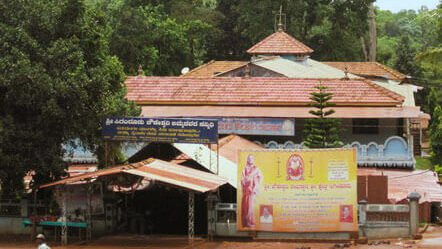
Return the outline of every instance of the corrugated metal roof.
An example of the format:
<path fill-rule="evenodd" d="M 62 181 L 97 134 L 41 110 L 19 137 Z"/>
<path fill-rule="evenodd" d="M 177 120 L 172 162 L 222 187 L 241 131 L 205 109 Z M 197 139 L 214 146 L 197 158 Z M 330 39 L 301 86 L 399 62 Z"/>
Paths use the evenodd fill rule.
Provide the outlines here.
<path fill-rule="evenodd" d="M 312 59 L 307 59 L 303 61 L 294 61 L 280 57 L 273 57 L 269 58 L 265 58 L 254 61 L 252 63 L 257 65 L 268 69 L 286 76 L 292 78 L 332 78 L 341 79 L 346 76 L 344 71 L 338 69 Z M 348 78 L 356 79 L 361 77 L 352 74 L 348 74 Z"/>
<path fill-rule="evenodd" d="M 396 84 L 380 82 L 375 80 L 374 82 L 378 85 L 396 93 L 401 95 L 405 98 L 403 104 L 403 106 L 415 106 L 414 90 L 414 86 L 410 85 L 402 84 Z"/>
<path fill-rule="evenodd" d="M 388 176 L 388 198 L 395 203 L 399 202 L 407 198 L 408 194 L 415 192 L 419 193 L 421 196 L 420 203 L 425 202 L 442 202 L 442 186 L 440 185 L 437 173 L 429 170 L 412 170 L 414 171 L 406 170 L 380 169 L 358 168 L 357 175 L 384 175 Z"/>
<path fill-rule="evenodd" d="M 201 192 L 205 192 L 217 189 L 220 186 L 228 182 L 225 179 L 216 175 L 198 170 L 183 166 L 182 166 L 156 159 L 152 162 L 144 166 L 126 170 L 124 172 L 159 181 L 190 190 Z"/>
<path fill-rule="evenodd" d="M 270 106 L 199 106 L 181 105 L 177 106 L 157 105 L 150 105 L 148 106 L 141 106 L 142 111 L 141 115 L 151 117 L 153 116 L 158 117 L 258 117 L 279 118 L 283 117 L 290 118 L 310 118 L 314 117 L 309 113 L 310 107 L 292 107 Z M 330 117 L 343 118 L 421 118 L 422 114 L 419 107 L 333 107 L 335 113 Z"/>
<path fill-rule="evenodd" d="M 112 174 L 125 173 L 132 174 L 144 177 L 150 180 L 155 180 L 190 190 L 201 192 L 205 192 L 213 190 L 226 183 L 227 180 L 213 174 L 178 165 L 160 160 L 152 158 L 136 163 L 125 165 L 99 170 L 95 172 L 83 174 L 67 178 L 41 186 L 40 188 L 44 188 L 60 184 L 66 184 L 73 183 Z"/>
<path fill-rule="evenodd" d="M 192 159 L 205 168 L 210 171 L 226 179 L 229 184 L 235 188 L 236 188 L 237 184 L 237 164 L 233 162 L 221 155 L 217 156 L 216 151 L 210 150 L 206 145 L 200 144 L 190 144 L 174 143 L 173 146 L 183 153 L 187 155 Z"/>
<path fill-rule="evenodd" d="M 213 60 L 209 62 L 201 65 L 193 69 L 187 73 L 183 75 L 180 76 L 182 77 L 211 77 L 217 74 L 232 70 L 248 64 L 250 62 L 244 61 L 215 61 Z"/>
<path fill-rule="evenodd" d="M 177 144 L 173 146 L 185 153 L 179 155 L 170 162 L 183 163 L 189 160 L 194 160 L 207 169 L 215 173 L 218 171 L 221 176 L 228 178 L 231 185 L 236 188 L 236 174 L 238 159 L 238 151 L 241 149 L 263 149 L 264 147 L 237 135 L 232 134 L 220 139 L 218 145 L 220 146 L 217 151 L 216 146 L 211 146 L 211 152 L 206 145 L 195 145 Z M 220 158 L 218 167 L 215 165 L 219 162 L 216 157 L 217 152 L 219 152 Z M 190 154 L 191 156 L 184 154 L 186 153 Z"/>
<path fill-rule="evenodd" d="M 252 54 L 309 54 L 313 52 L 313 50 L 301 42 L 297 40 L 288 34 L 281 30 L 280 30 L 270 35 L 264 39 L 247 50 L 247 53 Z"/>
<path fill-rule="evenodd" d="M 218 105 L 307 105 L 311 102 L 310 93 L 318 90 L 314 87 L 320 84 L 328 87 L 327 91 L 333 93 L 333 102 L 340 106 L 344 105 L 359 106 L 396 106 L 402 104 L 404 97 L 364 79 L 350 79 L 346 80 L 340 79 L 300 79 L 281 77 L 222 77 L 200 78 L 178 77 L 159 77 L 129 76 L 125 82 L 128 89 L 127 98 L 139 104 L 191 104 L 202 105 L 207 104 Z"/>
<path fill-rule="evenodd" d="M 381 77 L 393 80 L 400 81 L 404 80 L 407 76 L 385 65 L 381 64 L 377 62 L 330 62 L 321 62 L 331 66 L 337 68 L 341 70 L 346 70 L 350 73 L 359 75 L 363 76 L 374 77 Z"/>

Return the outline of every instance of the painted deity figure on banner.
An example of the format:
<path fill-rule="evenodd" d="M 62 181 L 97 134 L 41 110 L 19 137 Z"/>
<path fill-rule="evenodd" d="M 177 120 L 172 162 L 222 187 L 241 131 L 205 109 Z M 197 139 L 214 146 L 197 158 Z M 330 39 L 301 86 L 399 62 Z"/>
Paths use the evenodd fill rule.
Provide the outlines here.
<path fill-rule="evenodd" d="M 304 165 L 302 157 L 296 154 L 294 154 L 288 159 L 287 164 L 287 180 L 304 180 Z"/>
<path fill-rule="evenodd" d="M 241 177 L 242 196 L 241 205 L 241 216 L 242 226 L 251 228 L 255 226 L 255 201 L 261 187 L 261 184 L 263 180 L 263 175 L 261 171 L 255 164 L 253 155 L 248 155 L 246 164 L 242 172 Z"/>

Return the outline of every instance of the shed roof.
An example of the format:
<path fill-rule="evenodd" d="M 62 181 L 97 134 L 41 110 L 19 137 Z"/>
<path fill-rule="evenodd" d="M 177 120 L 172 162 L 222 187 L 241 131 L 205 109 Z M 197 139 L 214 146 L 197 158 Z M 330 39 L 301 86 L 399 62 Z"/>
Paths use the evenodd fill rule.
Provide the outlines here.
<path fill-rule="evenodd" d="M 429 170 L 412 170 L 414 171 L 407 170 L 385 169 L 358 168 L 357 175 L 384 175 L 388 176 L 388 199 L 394 203 L 399 202 L 407 198 L 408 194 L 415 192 L 419 193 L 421 196 L 420 203 L 425 202 L 442 202 L 442 186 L 440 185 L 437 173 Z"/>
<path fill-rule="evenodd" d="M 44 188 L 60 184 L 64 184 L 73 183 L 112 174 L 125 173 L 141 176 L 150 180 L 155 180 L 193 191 L 204 192 L 213 190 L 226 183 L 227 180 L 216 175 L 198 170 L 164 161 L 151 158 L 140 162 L 119 166 L 113 167 L 70 177 L 51 183 L 41 186 L 41 188 Z"/>
<path fill-rule="evenodd" d="M 281 30 L 280 30 L 270 35 L 247 50 L 247 53 L 252 54 L 309 54 L 313 52 L 313 50 L 301 42 L 297 40 L 288 34 Z"/>
<path fill-rule="evenodd" d="M 325 62 L 321 62 L 328 65 L 344 71 L 346 70 L 350 73 L 367 77 L 380 77 L 385 78 L 396 81 L 400 81 L 404 80 L 407 76 L 385 65 L 381 64 L 377 62 L 331 62 L 327 61 Z"/>

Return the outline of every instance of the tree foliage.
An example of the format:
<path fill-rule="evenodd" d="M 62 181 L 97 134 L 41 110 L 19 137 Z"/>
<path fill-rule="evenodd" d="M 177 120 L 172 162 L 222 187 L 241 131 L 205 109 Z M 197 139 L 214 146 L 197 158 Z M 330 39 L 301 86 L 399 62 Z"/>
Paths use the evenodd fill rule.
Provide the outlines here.
<path fill-rule="evenodd" d="M 82 143 L 93 151 L 97 151 L 100 146 L 100 127 L 102 116 L 110 114 L 136 114 L 134 105 L 124 100 L 125 92 L 123 82 L 125 77 L 122 65 L 116 56 L 110 56 L 108 42 L 108 27 L 104 13 L 90 9 L 80 0 L 54 0 L 14 1 L 0 0 L 0 85 L 0 174 L 0 180 L 3 194 L 15 195 L 21 192 L 23 176 L 26 172 L 35 171 L 34 179 L 36 183 L 46 181 L 63 173 L 65 165 L 62 159 L 66 152 L 63 148 L 63 144 L 67 144 L 74 139 L 80 139 Z"/>
<path fill-rule="evenodd" d="M 395 68 L 400 72 L 406 75 L 413 76 L 419 76 L 420 72 L 420 70 L 417 64 L 416 65 L 415 57 L 417 53 L 415 49 L 411 47 L 410 40 L 411 39 L 407 36 L 402 36 L 396 48 L 396 58 L 394 64 L 394 68 Z"/>
<path fill-rule="evenodd" d="M 439 104 L 442 104 L 442 81 L 440 80 L 442 73 L 441 67 L 442 55 L 441 51 L 442 43 L 442 5 L 439 5 L 436 9 L 430 10 L 424 6 L 419 11 L 409 10 L 404 10 L 397 13 L 391 13 L 390 11 L 380 10 L 376 10 L 376 16 L 378 36 L 378 47 L 377 60 L 384 64 L 391 66 L 405 74 L 413 76 L 412 83 L 424 87 L 424 91 L 419 91 L 416 96 L 416 104 L 424 107 L 424 110 L 431 114 L 434 107 L 428 106 L 428 101 L 430 88 L 434 89 Z"/>
<path fill-rule="evenodd" d="M 140 65 L 148 75 L 178 75 L 183 67 L 194 67 L 207 60 L 207 48 L 212 35 L 216 30 L 212 24 L 218 19 L 211 1 L 169 0 L 165 1 L 109 0 L 97 0 L 91 5 L 102 10 L 107 14 L 111 29 L 110 49 L 112 54 L 117 55 L 125 67 L 125 72 L 130 75 L 136 74 Z"/>
<path fill-rule="evenodd" d="M 304 132 L 305 134 L 305 145 L 310 148 L 333 148 L 342 146 L 342 143 L 339 138 L 341 122 L 342 120 L 328 117 L 336 112 L 332 109 L 328 109 L 336 104 L 329 101 L 334 97 L 332 93 L 326 91 L 328 87 L 321 85 L 315 87 L 319 92 L 312 92 L 310 98 L 313 102 L 309 105 L 317 109 L 308 112 L 317 117 L 315 118 L 307 119 Z"/>
<path fill-rule="evenodd" d="M 430 128 L 430 142 L 431 154 L 431 158 L 433 165 L 442 169 L 442 107 L 439 104 L 434 110 L 432 117 L 432 122 L 429 128 Z M 442 170 L 441 171 L 438 173 L 442 173 Z"/>
<path fill-rule="evenodd" d="M 373 0 L 350 1 L 342 0 L 337 1 L 327 0 L 296 0 L 282 1 L 260 0 L 219 0 L 217 10 L 224 16 L 217 27 L 222 31 L 220 36 L 215 37 L 214 44 L 209 52 L 215 59 L 245 59 L 250 57 L 244 52 L 250 47 L 275 31 L 275 16 L 281 5 L 287 21 L 286 31 L 316 51 L 312 56 L 317 59 L 328 60 L 360 60 L 363 55 L 359 40 L 361 35 L 367 31 L 367 16 L 368 6 Z"/>

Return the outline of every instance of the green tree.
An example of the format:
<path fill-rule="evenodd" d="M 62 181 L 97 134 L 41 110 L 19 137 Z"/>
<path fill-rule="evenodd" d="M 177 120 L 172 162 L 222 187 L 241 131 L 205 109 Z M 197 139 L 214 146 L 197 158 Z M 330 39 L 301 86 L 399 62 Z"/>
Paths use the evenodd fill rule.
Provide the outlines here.
<path fill-rule="evenodd" d="M 411 42 L 409 37 L 407 36 L 402 36 L 401 39 L 398 44 L 395 51 L 396 53 L 396 57 L 394 65 L 394 68 L 403 73 L 407 75 L 414 76 L 418 76 L 420 73 L 420 69 L 418 65 L 416 64 L 415 57 L 417 53 L 417 51 L 412 47 L 411 46 Z"/>
<path fill-rule="evenodd" d="M 125 100 L 124 78 L 123 67 L 117 58 L 109 53 L 109 30 L 104 13 L 89 9 L 82 0 L 50 0 L 16 1 L 0 0 L 0 86 L 0 136 L 2 141 L 0 145 L 0 182 L 2 189 L 2 194 L 12 196 L 21 194 L 23 177 L 27 172 L 35 171 L 34 184 L 46 182 L 63 174 L 66 163 L 62 160 L 66 152 L 63 148 L 63 144 L 67 144 L 74 139 L 79 139 L 83 145 L 97 153 L 102 144 L 100 137 L 101 121 L 104 115 L 136 115 L 135 106 Z"/>
<path fill-rule="evenodd" d="M 305 137 L 305 145 L 310 148 L 333 148 L 342 146 L 342 143 L 339 138 L 341 122 L 342 120 L 328 117 L 336 112 L 332 109 L 328 109 L 336 104 L 329 101 L 334 97 L 332 93 L 326 91 L 328 87 L 321 85 L 314 87 L 320 91 L 316 92 L 312 92 L 310 98 L 313 102 L 309 105 L 317 109 L 313 110 L 310 110 L 309 113 L 317 117 L 315 118 L 307 119 L 304 131 Z"/>
<path fill-rule="evenodd" d="M 434 110 L 432 117 L 432 122 L 429 128 L 430 138 L 431 158 L 433 165 L 435 165 L 441 168 L 442 166 L 442 108 L 439 104 Z"/>
<path fill-rule="evenodd" d="M 148 75 L 178 75 L 183 67 L 193 67 L 207 60 L 207 47 L 216 31 L 213 25 L 219 18 L 213 1 L 170 0 L 162 1 L 151 0 L 147 1 L 131 0 L 88 0 L 94 2 L 93 6 L 106 12 L 111 28 L 111 36 L 110 45 L 111 53 L 117 55 L 125 67 L 125 72 L 130 75 L 135 75 L 140 64 Z"/>
<path fill-rule="evenodd" d="M 225 16 L 217 26 L 223 33 L 215 38 L 209 54 L 213 54 L 218 59 L 232 58 L 237 59 L 246 59 L 250 57 L 244 52 L 250 47 L 275 31 L 275 17 L 281 5 L 287 18 L 286 32 L 317 51 L 311 56 L 317 59 L 329 60 L 333 59 L 348 60 L 357 60 L 362 58 L 362 51 L 359 38 L 367 29 L 367 18 L 368 6 L 373 0 L 349 1 L 315 0 L 296 0 L 282 1 L 260 0 L 219 0 L 217 10 Z"/>

